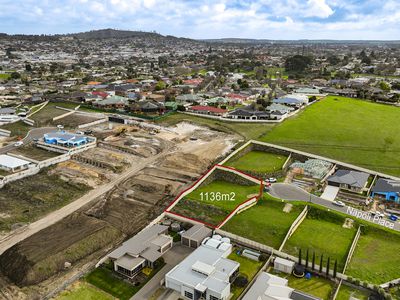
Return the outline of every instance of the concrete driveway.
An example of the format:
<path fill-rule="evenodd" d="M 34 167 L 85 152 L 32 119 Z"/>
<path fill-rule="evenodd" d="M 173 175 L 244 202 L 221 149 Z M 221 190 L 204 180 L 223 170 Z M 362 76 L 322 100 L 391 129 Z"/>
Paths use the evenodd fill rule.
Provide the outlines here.
<path fill-rule="evenodd" d="M 129 300 L 138 300 L 149 299 L 161 285 L 161 281 L 165 278 L 165 275 L 191 253 L 194 249 L 180 245 L 176 245 L 171 248 L 167 253 L 165 253 L 163 257 L 165 261 L 166 265 L 143 287 Z"/>

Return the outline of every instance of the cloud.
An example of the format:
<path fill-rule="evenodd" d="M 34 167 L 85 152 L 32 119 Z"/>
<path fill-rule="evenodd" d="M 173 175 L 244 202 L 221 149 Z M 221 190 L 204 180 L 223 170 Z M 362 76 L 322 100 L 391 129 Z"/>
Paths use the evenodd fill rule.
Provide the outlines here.
<path fill-rule="evenodd" d="M 12 33 L 63 33 L 103 28 L 117 28 L 135 30 L 157 31 L 163 34 L 168 34 L 196 38 L 240 37 L 278 39 L 364 38 L 375 39 L 394 39 L 400 37 L 400 1 L 394 0 L 279 0 L 146 0 L 0 0 L 0 15 L 1 31 Z"/>

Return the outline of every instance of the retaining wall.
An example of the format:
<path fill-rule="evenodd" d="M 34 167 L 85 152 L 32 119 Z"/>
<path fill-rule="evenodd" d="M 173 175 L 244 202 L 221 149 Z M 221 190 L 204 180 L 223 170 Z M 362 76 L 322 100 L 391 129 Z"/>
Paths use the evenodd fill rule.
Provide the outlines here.
<path fill-rule="evenodd" d="M 78 128 L 81 129 L 85 128 L 99 124 L 109 121 L 108 120 L 107 118 L 104 119 L 102 119 L 91 122 L 84 124 L 79 125 Z"/>

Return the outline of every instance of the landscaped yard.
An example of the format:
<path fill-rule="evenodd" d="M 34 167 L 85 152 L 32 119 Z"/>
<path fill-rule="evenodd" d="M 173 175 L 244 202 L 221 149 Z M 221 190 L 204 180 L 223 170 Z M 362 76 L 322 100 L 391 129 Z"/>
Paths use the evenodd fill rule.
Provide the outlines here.
<path fill-rule="evenodd" d="M 323 255 L 324 261 L 323 265 L 325 268 L 328 257 L 330 257 L 331 266 L 331 270 L 333 270 L 334 261 L 337 259 L 338 263 L 338 271 L 342 270 L 347 257 L 348 251 L 354 238 L 356 232 L 356 228 L 343 228 L 344 218 L 342 223 L 341 218 L 337 215 L 337 221 L 333 222 L 334 218 L 324 219 L 324 216 L 329 217 L 327 211 L 325 215 L 323 212 L 319 218 L 313 218 L 313 213 L 309 212 L 308 216 L 301 224 L 285 245 L 283 251 L 297 257 L 300 249 L 302 250 L 302 258 L 305 259 L 307 249 L 309 249 L 309 260 L 311 263 L 312 254 L 315 250 L 316 257 L 315 264 L 319 266 L 321 254 Z M 311 208 L 313 211 L 318 210 L 315 208 Z"/>
<path fill-rule="evenodd" d="M 173 209 L 174 212 L 214 225 L 218 225 L 224 218 L 240 204 L 250 198 L 259 194 L 260 186 L 255 184 L 248 186 L 241 185 L 221 180 L 216 180 L 204 186 L 201 186 L 181 200 L 179 202 Z"/>
<path fill-rule="evenodd" d="M 355 99 L 335 96 L 328 96 L 323 100 L 314 104 L 307 108 L 296 117 L 286 120 L 264 136 L 261 140 L 325 156 L 364 167 L 394 175 L 400 175 L 400 158 L 398 154 L 400 150 L 400 133 L 398 125 L 399 108 Z"/>
<path fill-rule="evenodd" d="M 342 284 L 340 288 L 339 292 L 336 298 L 338 300 L 349 300 L 351 296 L 360 300 L 368 300 L 370 293 L 356 289 L 353 288 L 344 284 Z"/>
<path fill-rule="evenodd" d="M 278 249 L 287 233 L 292 223 L 298 216 L 305 206 L 301 205 L 294 205 L 289 213 L 282 212 L 286 204 L 269 198 L 270 197 L 264 195 L 264 197 L 254 206 L 234 217 L 224 225 L 222 229 L 272 247 Z"/>
<path fill-rule="evenodd" d="M 209 127 L 215 130 L 232 134 L 232 133 L 236 133 L 242 136 L 246 139 L 257 139 L 263 136 L 272 129 L 275 125 L 271 124 L 259 123 L 248 123 L 226 122 L 221 121 L 207 118 L 194 116 L 181 113 L 175 113 L 160 119 L 155 122 L 169 126 L 175 125 L 178 123 L 185 121 L 193 123 L 200 125 Z"/>
<path fill-rule="evenodd" d="M 366 233 L 361 235 L 355 251 L 348 268 L 346 274 L 374 284 L 380 284 L 400 277 L 400 254 L 400 234 L 377 229 L 371 230 Z"/>
<path fill-rule="evenodd" d="M 311 279 L 301 278 L 297 278 L 292 275 L 287 277 L 288 281 L 288 286 L 297 290 L 303 291 L 304 292 L 322 299 L 326 300 L 330 299 L 330 296 L 333 291 L 333 283 L 325 278 L 313 276 Z"/>
<path fill-rule="evenodd" d="M 122 280 L 114 275 L 111 270 L 103 267 L 99 267 L 87 275 L 85 278 L 86 281 L 100 289 L 122 300 L 127 300 L 131 298 L 135 294 L 139 288 L 132 285 Z"/>
<path fill-rule="evenodd" d="M 233 158 L 226 163 L 225 165 L 241 170 L 248 171 L 253 171 L 263 173 L 267 173 L 276 171 L 281 170 L 287 158 L 286 156 L 260 151 L 251 151 L 238 158 Z"/>
<path fill-rule="evenodd" d="M 263 264 L 263 262 L 260 262 L 252 260 L 242 256 L 238 255 L 237 252 L 238 249 L 234 249 L 234 250 L 228 257 L 228 259 L 230 259 L 240 263 L 240 274 L 245 275 L 249 281 L 250 282 L 251 280 L 256 274 Z M 233 292 L 232 300 L 237 299 L 244 289 L 244 286 L 243 288 L 232 285 L 231 292 L 232 294 Z"/>
<path fill-rule="evenodd" d="M 79 282 L 72 287 L 72 288 L 62 292 L 61 294 L 56 297 L 56 300 L 111 300 L 115 298 L 112 296 L 87 283 L 79 281 Z"/>

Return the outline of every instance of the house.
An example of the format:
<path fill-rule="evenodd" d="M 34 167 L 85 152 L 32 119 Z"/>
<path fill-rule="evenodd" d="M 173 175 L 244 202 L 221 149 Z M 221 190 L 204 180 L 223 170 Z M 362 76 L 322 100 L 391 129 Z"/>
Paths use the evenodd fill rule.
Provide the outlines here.
<path fill-rule="evenodd" d="M 17 158 L 17 157 L 5 154 L 1 154 L 0 157 L 0 169 L 3 170 L 11 172 L 15 172 L 21 170 L 29 168 L 32 163 L 29 161 L 23 159 Z"/>
<path fill-rule="evenodd" d="M 262 272 L 257 278 L 254 283 L 241 300 L 317 300 L 320 299 L 289 287 L 288 284 L 288 280 L 265 272 Z"/>
<path fill-rule="evenodd" d="M 165 279 L 165 286 L 178 292 L 183 299 L 188 299 L 197 300 L 201 298 L 207 300 L 226 300 L 230 297 L 231 289 L 231 284 L 239 273 L 239 268 L 240 264 L 226 257 L 232 252 L 232 246 L 229 242 L 222 239 L 214 238 L 205 239 L 202 244 L 188 256 L 179 264 L 166 274 Z"/>
<path fill-rule="evenodd" d="M 298 94 L 290 94 L 283 97 L 278 98 L 273 100 L 272 102 L 278 104 L 282 104 L 290 106 L 300 107 L 300 106 L 308 104 L 309 100 L 309 99 L 306 95 Z"/>
<path fill-rule="evenodd" d="M 358 192 L 362 192 L 366 186 L 369 178 L 369 174 L 362 172 L 357 171 L 347 170 L 340 169 L 335 173 L 331 176 L 327 178 L 328 185 L 334 186 L 353 191 Z"/>
<path fill-rule="evenodd" d="M 165 107 L 164 103 L 155 101 L 147 100 L 143 100 L 145 101 L 139 101 L 130 105 L 130 110 L 134 112 L 151 113 L 156 113 L 161 114 L 165 112 Z"/>
<path fill-rule="evenodd" d="M 206 238 L 211 236 L 213 231 L 202 224 L 197 224 L 193 226 L 188 230 L 181 235 L 181 243 L 182 245 L 190 247 L 195 248 L 199 247 L 202 241 Z"/>
<path fill-rule="evenodd" d="M 87 136 L 71 133 L 64 131 L 55 131 L 43 135 L 43 140 L 44 144 L 48 145 L 52 145 L 72 148 L 81 146 L 92 142 L 95 141 L 95 138 L 90 138 Z"/>
<path fill-rule="evenodd" d="M 302 87 L 304 88 L 299 88 L 295 90 L 294 89 L 294 93 L 299 94 L 303 94 L 309 96 L 311 96 L 316 95 L 314 96 L 320 95 L 320 89 L 319 89 L 315 87 L 310 88 L 308 87 Z"/>
<path fill-rule="evenodd" d="M 232 119 L 251 120 L 266 120 L 270 119 L 270 114 L 264 111 L 260 111 L 254 110 L 247 108 L 238 108 L 233 111 L 228 113 L 227 117 Z"/>
<path fill-rule="evenodd" d="M 393 180 L 387 179 L 379 178 L 376 182 L 372 190 L 371 196 L 373 197 L 378 196 L 383 197 L 388 201 L 393 201 L 397 203 L 400 203 L 400 181 Z"/>
<path fill-rule="evenodd" d="M 120 96 L 110 96 L 103 100 L 99 100 L 94 102 L 93 105 L 100 108 L 105 109 L 110 109 L 123 110 L 128 103 L 128 99 L 124 97 Z"/>
<path fill-rule="evenodd" d="M 157 224 L 145 229 L 136 235 L 123 243 L 121 247 L 119 247 L 106 256 L 113 262 L 115 271 L 127 277 L 132 278 L 140 272 L 145 267 L 153 267 L 155 262 L 172 247 L 173 240 L 172 236 L 166 235 L 168 231 L 168 226 L 167 226 Z"/>
<path fill-rule="evenodd" d="M 189 103 L 199 102 L 205 99 L 197 95 L 189 94 L 187 94 L 177 95 L 176 100 L 178 102 L 191 102 Z"/>
<path fill-rule="evenodd" d="M 227 111 L 226 109 L 223 109 L 211 106 L 204 106 L 199 105 L 195 106 L 192 106 L 187 109 L 190 112 L 201 114 L 205 114 L 209 115 L 220 116 L 224 115 Z"/>
<path fill-rule="evenodd" d="M 177 110 L 178 105 L 177 102 L 173 101 L 168 101 L 164 103 L 166 110 Z"/>

